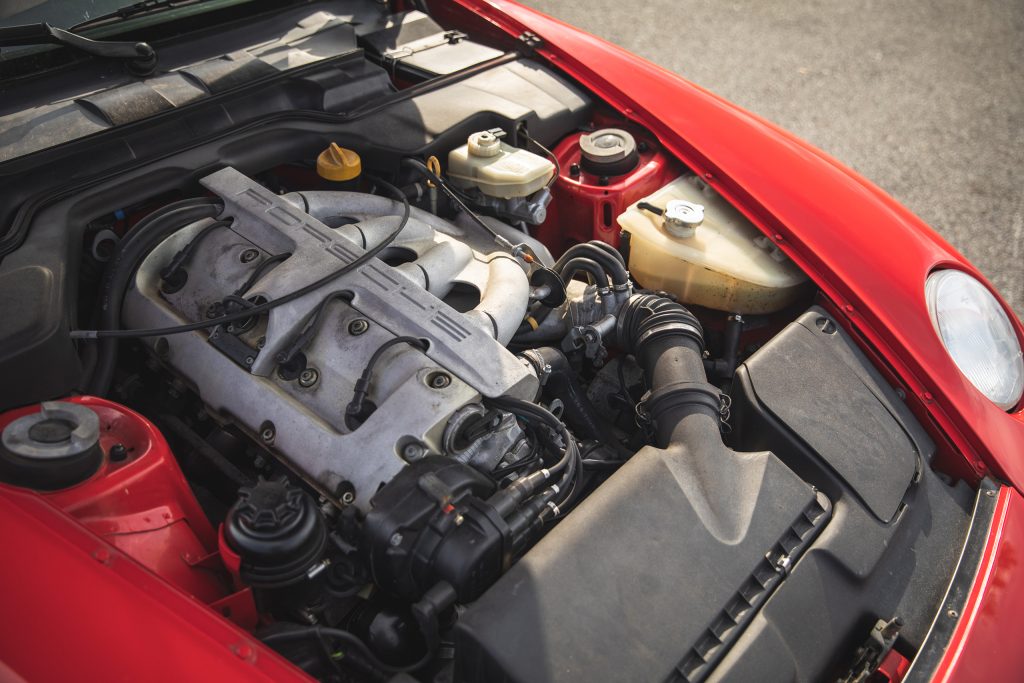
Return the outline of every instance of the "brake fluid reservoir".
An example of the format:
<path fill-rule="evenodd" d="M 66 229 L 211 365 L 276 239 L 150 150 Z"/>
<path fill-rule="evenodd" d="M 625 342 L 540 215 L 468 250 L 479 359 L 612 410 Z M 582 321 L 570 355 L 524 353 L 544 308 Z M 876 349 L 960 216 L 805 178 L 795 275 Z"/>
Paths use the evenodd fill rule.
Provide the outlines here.
<path fill-rule="evenodd" d="M 739 212 L 696 176 L 683 176 L 629 207 L 617 219 L 624 232 L 630 235 L 629 269 L 639 284 L 648 289 L 663 290 L 676 295 L 681 302 L 734 313 L 755 314 L 776 311 L 794 302 L 806 278 L 797 267 Z"/>
<path fill-rule="evenodd" d="M 480 131 L 469 136 L 467 144 L 450 151 L 448 159 L 448 176 L 455 184 L 464 189 L 477 188 L 485 195 L 498 198 L 526 197 L 545 187 L 556 169 L 551 161 L 534 153 L 503 143 L 492 131 Z"/>

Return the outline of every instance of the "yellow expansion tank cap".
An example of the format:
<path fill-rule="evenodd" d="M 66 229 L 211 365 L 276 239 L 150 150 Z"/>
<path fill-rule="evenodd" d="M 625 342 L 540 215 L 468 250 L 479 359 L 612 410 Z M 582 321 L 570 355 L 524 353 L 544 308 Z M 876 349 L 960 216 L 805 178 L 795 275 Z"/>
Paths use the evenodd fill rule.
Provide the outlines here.
<path fill-rule="evenodd" d="M 345 181 L 353 179 L 359 176 L 361 172 L 361 161 L 359 156 L 355 151 L 341 147 L 335 143 L 331 143 L 329 147 L 319 154 L 317 161 L 317 174 L 328 181 Z"/>

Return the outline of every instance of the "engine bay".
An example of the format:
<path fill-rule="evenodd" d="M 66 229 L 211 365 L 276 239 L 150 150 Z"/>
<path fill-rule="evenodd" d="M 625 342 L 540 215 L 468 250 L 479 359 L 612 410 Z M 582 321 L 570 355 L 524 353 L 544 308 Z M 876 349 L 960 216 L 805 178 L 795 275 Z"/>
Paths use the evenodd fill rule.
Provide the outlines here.
<path fill-rule="evenodd" d="M 932 468 L 937 446 L 819 290 L 761 229 L 639 126 L 523 49 L 439 24 L 421 11 L 387 14 L 370 3 L 321 3 L 325 7 L 290 20 L 305 31 L 267 47 L 191 61 L 178 72 L 235 78 L 235 86 L 150 122 L 144 116 L 104 132 L 113 142 L 94 176 L 57 178 L 44 163 L 12 184 L 0 276 L 0 310 L 12 324 L 3 331 L 0 481 L 35 490 L 141 564 L 249 632 L 318 680 L 526 681 L 625 680 L 856 680 L 889 655 L 912 659 L 932 624 L 969 525 L 977 491 Z M 331 58 L 274 75 L 254 65 L 297 51 Z M 111 120 L 118 85 L 85 104 Z M 254 92 L 244 69 L 270 77 Z"/>

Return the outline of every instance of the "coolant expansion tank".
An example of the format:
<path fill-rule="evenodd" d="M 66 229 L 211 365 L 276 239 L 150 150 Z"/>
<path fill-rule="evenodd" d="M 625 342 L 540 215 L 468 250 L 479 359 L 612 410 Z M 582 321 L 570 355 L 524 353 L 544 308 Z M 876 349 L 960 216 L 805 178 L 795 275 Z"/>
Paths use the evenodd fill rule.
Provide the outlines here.
<path fill-rule="evenodd" d="M 805 276 L 772 242 L 733 207 L 697 177 L 692 175 L 681 177 L 628 207 L 617 219 L 623 231 L 630 234 L 629 269 L 639 284 L 648 289 L 663 290 L 676 295 L 681 302 L 734 313 L 753 314 L 777 311 L 792 303 L 799 296 Z"/>

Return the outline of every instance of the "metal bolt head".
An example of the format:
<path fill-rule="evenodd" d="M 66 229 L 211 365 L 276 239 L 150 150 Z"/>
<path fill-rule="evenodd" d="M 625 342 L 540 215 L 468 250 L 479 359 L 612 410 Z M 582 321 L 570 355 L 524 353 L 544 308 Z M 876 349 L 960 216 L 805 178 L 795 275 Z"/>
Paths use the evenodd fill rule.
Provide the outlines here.
<path fill-rule="evenodd" d="M 259 255 L 259 250 L 254 248 L 249 248 L 242 251 L 239 258 L 242 263 L 249 263 L 255 260 Z"/>
<path fill-rule="evenodd" d="M 358 336 L 366 332 L 369 327 L 368 321 L 360 318 L 352 321 L 349 323 L 348 330 L 350 334 Z"/>
<path fill-rule="evenodd" d="M 268 421 L 262 428 L 260 433 L 260 437 L 265 443 L 269 443 L 273 441 L 276 435 L 276 430 L 272 423 Z"/>
<path fill-rule="evenodd" d="M 335 497 L 344 505 L 350 505 L 356 500 L 356 491 L 354 486 L 349 480 L 340 480 L 334 488 Z"/>
<path fill-rule="evenodd" d="M 403 535 L 399 533 L 395 533 L 390 537 L 389 542 L 392 547 L 397 547 L 402 543 L 403 539 Z"/>
<path fill-rule="evenodd" d="M 427 452 L 426 448 L 420 444 L 413 442 L 415 443 L 410 443 L 403 447 L 402 452 L 403 458 L 408 462 L 410 462 L 418 460 L 425 456 Z"/>
<path fill-rule="evenodd" d="M 314 386 L 318 382 L 319 376 L 318 370 L 314 368 L 307 368 L 301 372 L 298 379 L 300 386 L 307 388 Z"/>
<path fill-rule="evenodd" d="M 253 365 L 254 361 L 254 357 L 248 355 L 245 359 L 245 364 L 248 365 Z"/>
<path fill-rule="evenodd" d="M 440 389 L 448 387 L 451 383 L 451 376 L 442 372 L 436 372 L 431 375 L 429 379 L 429 384 L 431 388 Z"/>

